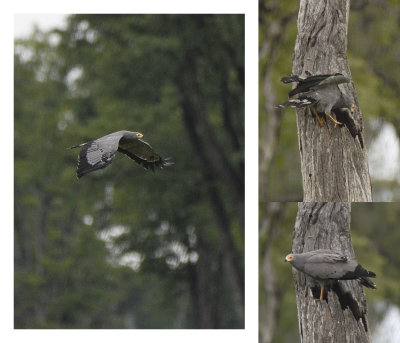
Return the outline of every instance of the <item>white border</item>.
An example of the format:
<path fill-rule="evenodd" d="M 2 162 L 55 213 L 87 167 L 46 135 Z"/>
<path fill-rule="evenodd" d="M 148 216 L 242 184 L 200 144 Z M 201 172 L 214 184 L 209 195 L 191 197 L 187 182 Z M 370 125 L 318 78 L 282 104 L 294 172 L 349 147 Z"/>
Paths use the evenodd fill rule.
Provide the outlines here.
<path fill-rule="evenodd" d="M 3 109 L 2 118 L 3 134 L 1 140 L 3 167 L 2 181 L 3 191 L 1 210 L 3 219 L 1 259 L 2 284 L 1 295 L 1 339 L 6 342 L 23 342 L 40 339 L 40 342 L 71 342 L 71 340 L 96 339 L 96 342 L 108 342 L 114 339 L 141 342 L 188 342 L 197 343 L 226 341 L 231 343 L 258 342 L 258 0 L 212 0 L 192 1 L 170 0 L 124 1 L 116 0 L 108 2 L 73 0 L 60 3 L 40 1 L 15 1 L 1 12 L 2 46 L 8 48 L 2 55 L 2 94 L 6 105 Z M 246 177 L 245 206 L 246 221 L 245 257 L 245 330 L 13 330 L 13 323 L 13 59 L 13 16 L 19 13 L 245 13 L 245 128 L 246 141 L 245 154 L 246 162 L 245 173 Z"/>

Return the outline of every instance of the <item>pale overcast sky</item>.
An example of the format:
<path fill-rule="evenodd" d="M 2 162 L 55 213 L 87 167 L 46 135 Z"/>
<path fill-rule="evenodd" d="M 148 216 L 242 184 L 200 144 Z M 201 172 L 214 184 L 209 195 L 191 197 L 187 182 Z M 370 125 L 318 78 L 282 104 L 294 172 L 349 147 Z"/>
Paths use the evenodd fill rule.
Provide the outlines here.
<path fill-rule="evenodd" d="M 15 14 L 14 19 L 14 38 L 25 38 L 29 36 L 32 32 L 35 24 L 42 30 L 46 31 L 55 28 L 62 28 L 66 25 L 65 20 L 68 14 Z"/>

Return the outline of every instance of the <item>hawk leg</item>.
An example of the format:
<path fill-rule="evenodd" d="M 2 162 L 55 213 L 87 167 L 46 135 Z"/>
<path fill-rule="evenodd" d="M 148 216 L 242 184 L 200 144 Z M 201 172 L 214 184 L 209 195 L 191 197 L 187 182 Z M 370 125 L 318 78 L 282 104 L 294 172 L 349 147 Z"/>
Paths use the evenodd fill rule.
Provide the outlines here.
<path fill-rule="evenodd" d="M 325 121 L 324 120 L 323 118 L 320 118 L 317 112 L 314 107 L 311 107 L 312 112 L 313 112 L 316 117 L 317 121 L 319 122 L 320 126 L 323 126 Z"/>
<path fill-rule="evenodd" d="M 323 295 L 324 287 L 324 283 L 322 283 L 321 291 L 320 296 L 320 300 L 323 300 Z"/>
<path fill-rule="evenodd" d="M 326 112 L 325 111 L 326 116 L 334 123 L 334 127 L 336 127 L 338 125 L 342 125 L 344 124 L 340 122 L 336 120 L 336 119 L 332 117 L 332 115 Z"/>

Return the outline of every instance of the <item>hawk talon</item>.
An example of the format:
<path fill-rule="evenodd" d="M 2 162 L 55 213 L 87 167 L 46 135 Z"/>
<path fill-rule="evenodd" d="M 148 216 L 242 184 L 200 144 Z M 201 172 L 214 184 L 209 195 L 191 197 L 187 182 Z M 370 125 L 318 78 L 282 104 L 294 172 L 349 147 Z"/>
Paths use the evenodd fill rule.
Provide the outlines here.
<path fill-rule="evenodd" d="M 325 115 L 328 116 L 329 120 L 330 118 L 331 120 L 334 124 L 335 129 L 336 128 L 338 124 L 339 125 L 343 125 L 344 124 L 338 121 L 334 118 L 329 113 L 325 112 Z"/>
<path fill-rule="evenodd" d="M 324 119 L 319 117 L 318 113 L 315 109 L 314 107 L 311 107 L 312 112 L 313 112 L 316 117 L 316 118 L 319 123 L 321 127 L 323 126 L 325 122 Z"/>

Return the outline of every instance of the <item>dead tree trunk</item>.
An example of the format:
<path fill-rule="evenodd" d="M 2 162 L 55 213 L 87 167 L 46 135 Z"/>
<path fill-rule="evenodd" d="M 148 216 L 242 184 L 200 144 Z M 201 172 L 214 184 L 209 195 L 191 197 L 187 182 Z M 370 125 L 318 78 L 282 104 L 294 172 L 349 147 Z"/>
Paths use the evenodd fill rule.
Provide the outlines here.
<path fill-rule="evenodd" d="M 352 342 L 363 343 L 371 341 L 367 318 L 367 307 L 364 293 L 361 285 L 356 281 L 339 281 L 332 286 L 327 288 L 328 293 L 327 300 L 319 300 L 320 285 L 311 278 L 293 268 L 299 323 L 300 338 L 302 343 L 321 342 L 347 343 Z M 293 235 L 293 253 L 299 253 L 324 248 L 341 250 L 350 256 L 354 256 L 350 233 L 350 216 L 351 208 L 349 203 L 299 203 L 299 207 Z"/>
<path fill-rule="evenodd" d="M 303 201 L 372 201 L 372 195 L 366 150 L 363 144 L 363 126 L 361 113 L 357 100 L 354 85 L 350 83 L 339 86 L 342 91 L 352 97 L 356 106 L 356 112 L 344 120 L 345 126 L 334 128 L 333 123 L 329 120 L 322 128 L 309 110 L 297 109 L 297 118 L 298 134 L 304 195 Z M 346 55 L 347 45 L 347 27 L 349 15 L 349 0 L 326 1 L 314 0 L 301 0 L 298 17 L 298 35 L 296 41 L 292 68 L 293 74 L 305 76 L 307 71 L 313 74 L 330 74 L 339 72 L 352 79 Z"/>

